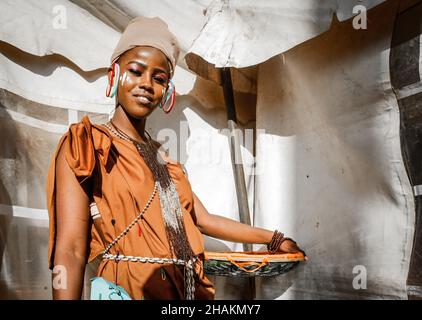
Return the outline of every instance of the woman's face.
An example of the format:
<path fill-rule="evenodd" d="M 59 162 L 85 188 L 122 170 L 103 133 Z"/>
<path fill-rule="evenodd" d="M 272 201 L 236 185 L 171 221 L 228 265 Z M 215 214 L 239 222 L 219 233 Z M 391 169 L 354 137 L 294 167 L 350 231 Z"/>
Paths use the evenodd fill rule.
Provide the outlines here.
<path fill-rule="evenodd" d="M 160 50 L 152 47 L 138 46 L 126 52 L 119 58 L 120 74 L 117 95 L 118 102 L 124 109 L 128 115 L 134 118 L 139 119 L 149 116 L 161 101 L 164 91 L 167 87 L 170 74 L 169 65 L 167 58 Z M 109 80 L 111 76 L 111 72 L 109 72 Z"/>

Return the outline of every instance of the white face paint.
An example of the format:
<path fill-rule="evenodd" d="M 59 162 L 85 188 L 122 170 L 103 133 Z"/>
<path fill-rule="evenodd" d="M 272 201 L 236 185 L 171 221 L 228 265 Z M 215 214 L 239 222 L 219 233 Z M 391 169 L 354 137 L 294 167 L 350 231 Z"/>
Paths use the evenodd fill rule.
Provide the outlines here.
<path fill-rule="evenodd" d="M 129 81 L 129 77 L 128 77 L 126 72 L 124 72 L 122 76 L 120 78 L 121 85 L 123 86 L 125 81 Z"/>

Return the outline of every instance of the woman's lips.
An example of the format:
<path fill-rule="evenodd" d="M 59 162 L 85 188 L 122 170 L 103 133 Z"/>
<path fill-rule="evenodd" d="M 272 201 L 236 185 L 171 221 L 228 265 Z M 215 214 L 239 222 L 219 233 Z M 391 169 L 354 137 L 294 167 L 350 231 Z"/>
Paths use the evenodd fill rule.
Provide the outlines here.
<path fill-rule="evenodd" d="M 135 100 L 139 103 L 145 105 L 150 105 L 152 101 L 152 99 L 146 96 L 140 95 L 134 95 Z"/>

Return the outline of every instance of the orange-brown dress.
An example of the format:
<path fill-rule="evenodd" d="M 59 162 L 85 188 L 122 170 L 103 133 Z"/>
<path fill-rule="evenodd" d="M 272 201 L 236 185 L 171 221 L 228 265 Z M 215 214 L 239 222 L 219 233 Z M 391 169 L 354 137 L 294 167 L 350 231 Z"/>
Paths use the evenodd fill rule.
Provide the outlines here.
<path fill-rule="evenodd" d="M 92 179 L 93 187 L 93 199 L 96 203 L 102 217 L 102 232 L 107 243 L 103 243 L 99 233 L 94 224 L 91 224 L 89 263 L 95 259 L 113 239 L 117 237 L 134 219 L 144 207 L 154 188 L 154 180 L 151 172 L 133 144 L 114 135 L 101 125 L 91 124 L 88 118 L 84 117 L 81 122 L 71 125 L 70 129 L 61 139 L 51 162 L 47 180 L 47 203 L 50 221 L 48 258 L 50 268 L 54 267 L 54 256 L 56 235 L 55 188 L 55 163 L 58 151 L 63 144 L 68 164 L 79 180 Z M 184 282 L 183 267 L 170 264 L 164 264 L 102 260 L 97 271 L 97 275 L 115 283 L 123 287 L 133 299 L 184 299 Z M 158 193 L 140 221 L 114 246 L 110 249 L 110 253 L 129 256 L 171 258 L 160 206 Z M 193 219 L 193 195 L 190 184 L 179 162 L 166 160 L 169 172 L 178 192 L 187 235 L 193 251 L 201 260 L 196 269 L 199 276 L 195 286 L 195 299 L 214 299 L 215 290 L 213 285 L 205 276 L 202 263 L 204 248 L 204 240 Z"/>

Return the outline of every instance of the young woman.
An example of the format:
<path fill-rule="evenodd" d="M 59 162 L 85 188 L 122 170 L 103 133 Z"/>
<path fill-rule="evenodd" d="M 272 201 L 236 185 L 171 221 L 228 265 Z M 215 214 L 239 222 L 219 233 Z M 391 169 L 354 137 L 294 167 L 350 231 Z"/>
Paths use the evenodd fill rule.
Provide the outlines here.
<path fill-rule="evenodd" d="M 286 238 L 280 233 L 250 226 L 216 215 L 210 214 L 192 190 L 180 163 L 172 160 L 159 152 L 157 143 L 153 141 L 145 129 L 146 119 L 157 107 L 166 108 L 174 97 L 174 87 L 171 81 L 179 52 L 176 39 L 169 31 L 166 24 L 157 18 L 151 19 L 139 17 L 130 22 L 122 36 L 113 55 L 108 75 L 109 79 L 108 96 L 116 95 L 116 109 L 111 121 L 102 125 L 91 124 L 87 116 L 80 122 L 71 126 L 69 130 L 61 139 L 52 160 L 47 181 L 47 200 L 50 218 L 49 267 L 62 266 L 65 271 L 65 286 L 53 286 L 53 299 L 81 299 L 86 263 L 102 255 L 97 275 L 124 288 L 132 299 L 213 299 L 215 291 L 213 285 L 205 276 L 203 270 L 204 243 L 202 234 L 234 242 L 264 244 L 273 252 L 303 252 L 293 240 Z"/>

